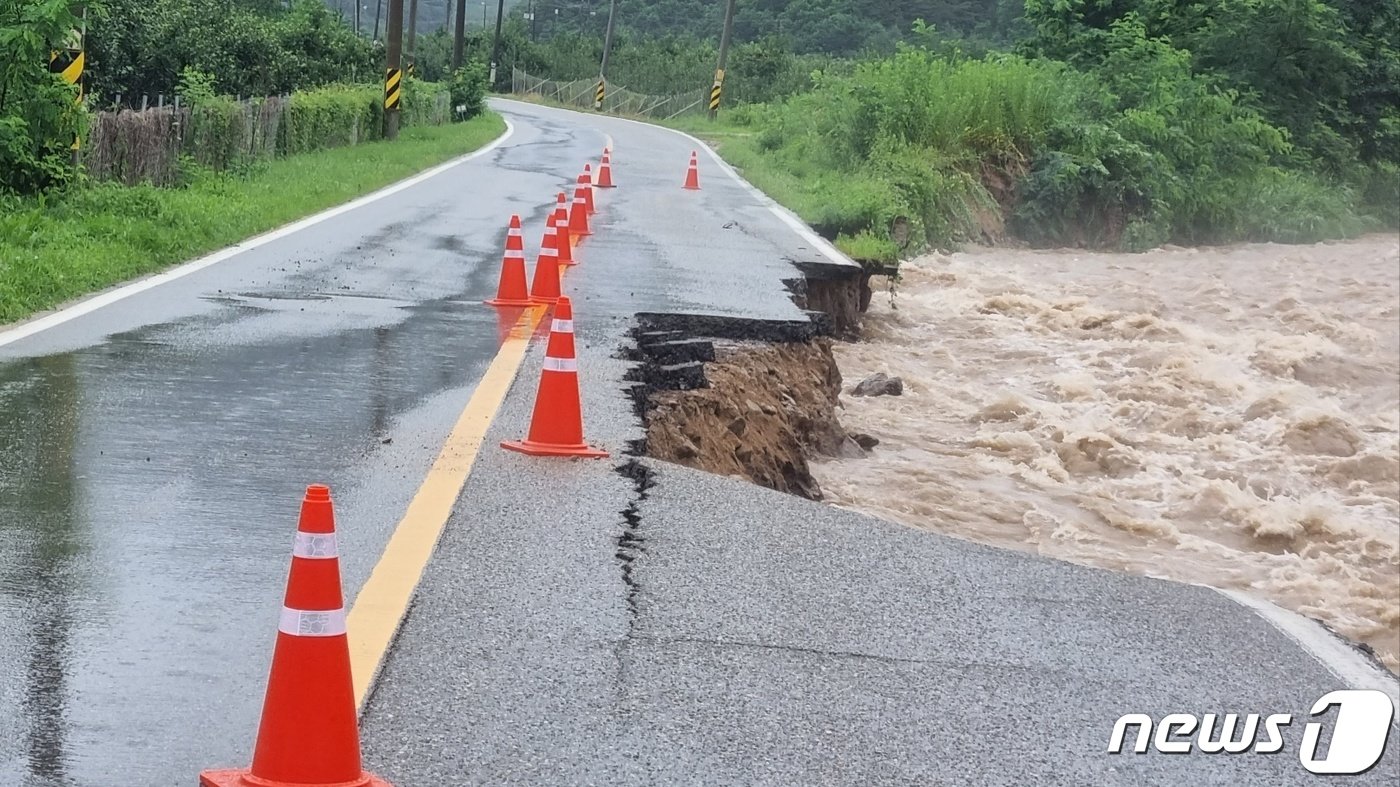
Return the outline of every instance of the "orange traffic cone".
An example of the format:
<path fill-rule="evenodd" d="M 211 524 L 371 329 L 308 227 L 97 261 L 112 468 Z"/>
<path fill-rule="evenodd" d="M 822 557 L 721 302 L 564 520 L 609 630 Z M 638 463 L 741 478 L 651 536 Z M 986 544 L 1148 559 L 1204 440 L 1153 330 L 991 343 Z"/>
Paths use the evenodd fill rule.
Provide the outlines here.
<path fill-rule="evenodd" d="M 526 283 L 525 262 L 520 217 L 512 214 L 510 222 L 497 296 L 486 301 L 487 304 L 499 306 L 527 306 L 532 305 Z"/>
<path fill-rule="evenodd" d="M 686 176 L 685 182 L 682 188 L 692 190 L 699 190 L 697 153 L 692 151 Z"/>
<path fill-rule="evenodd" d="M 560 296 L 560 284 L 559 263 L 557 255 L 557 230 L 551 223 L 547 223 L 541 250 L 536 263 L 532 288 L 532 301 L 537 304 L 545 304 L 554 303 Z"/>
<path fill-rule="evenodd" d="M 573 244 L 571 240 L 569 229 L 569 213 L 566 203 L 566 195 L 563 191 L 557 194 L 557 201 L 552 220 L 556 228 L 556 240 L 558 259 L 561 264 L 570 265 L 577 264 L 572 252 Z"/>
<path fill-rule="evenodd" d="M 582 238 L 591 234 L 589 226 L 585 192 L 584 188 L 580 185 L 575 190 L 573 202 L 569 217 L 569 230 L 571 235 Z"/>
<path fill-rule="evenodd" d="M 561 296 L 557 302 L 528 436 L 524 441 L 503 441 L 501 447 L 534 456 L 558 456 L 607 457 L 607 452 L 587 446 L 583 441 L 581 409 L 574 342 L 571 302 L 567 296 Z"/>
<path fill-rule="evenodd" d="M 584 188 L 585 202 L 588 214 L 593 216 L 596 212 L 593 195 L 591 168 L 590 164 L 586 163 L 583 171 L 579 176 L 577 180 L 578 185 Z"/>
<path fill-rule="evenodd" d="M 611 188 L 615 187 L 611 174 L 610 157 L 610 152 L 608 148 L 604 148 L 596 182 L 596 187 L 601 188 Z"/>
<path fill-rule="evenodd" d="M 250 769 L 204 771 L 200 775 L 200 787 L 310 787 L 317 784 L 338 787 L 390 787 L 388 782 L 362 770 L 355 703 L 353 692 L 332 503 L 328 487 L 320 485 L 308 486 L 302 507 L 257 740 Z"/>

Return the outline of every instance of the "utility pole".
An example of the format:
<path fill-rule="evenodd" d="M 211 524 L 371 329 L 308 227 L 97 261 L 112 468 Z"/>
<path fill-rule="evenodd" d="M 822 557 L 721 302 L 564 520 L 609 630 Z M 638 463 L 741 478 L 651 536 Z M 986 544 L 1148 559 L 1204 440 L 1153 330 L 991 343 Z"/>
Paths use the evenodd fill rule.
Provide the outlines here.
<path fill-rule="evenodd" d="M 395 140 L 398 136 L 400 117 L 400 102 L 402 82 L 401 59 L 403 12 L 403 0 L 389 0 L 389 17 L 387 21 L 387 48 L 384 117 L 384 136 L 386 140 Z"/>
<path fill-rule="evenodd" d="M 725 72 L 727 57 L 732 31 L 736 0 L 727 0 L 726 8 L 718 58 L 718 63 L 708 105 L 708 115 L 711 120 L 715 119 L 717 115 Z"/>
<path fill-rule="evenodd" d="M 354 25 L 356 36 L 361 35 L 361 27 L 360 12 L 361 0 L 354 0 Z"/>
<path fill-rule="evenodd" d="M 383 0 L 377 0 L 374 32 L 372 41 L 379 41 L 381 16 Z"/>
<path fill-rule="evenodd" d="M 460 68 L 462 64 L 465 30 L 466 0 L 456 0 L 456 8 L 457 12 L 455 28 L 453 51 L 451 64 L 453 72 Z"/>
<path fill-rule="evenodd" d="M 490 63 L 489 83 L 493 90 L 496 83 L 497 69 L 500 57 L 502 27 L 504 12 L 504 0 L 498 0 L 498 6 L 495 27 L 492 55 Z"/>
<path fill-rule="evenodd" d="M 611 0 L 610 4 L 600 67 L 600 76 L 595 95 L 595 110 L 601 109 L 606 91 L 606 78 L 607 68 L 614 32 L 617 4 L 617 0 Z"/>
<path fill-rule="evenodd" d="M 417 75 L 413 73 L 415 68 L 416 36 L 416 19 L 418 11 L 418 0 L 410 0 L 410 9 L 408 17 L 408 27 L 406 53 L 407 69 L 412 77 Z"/>

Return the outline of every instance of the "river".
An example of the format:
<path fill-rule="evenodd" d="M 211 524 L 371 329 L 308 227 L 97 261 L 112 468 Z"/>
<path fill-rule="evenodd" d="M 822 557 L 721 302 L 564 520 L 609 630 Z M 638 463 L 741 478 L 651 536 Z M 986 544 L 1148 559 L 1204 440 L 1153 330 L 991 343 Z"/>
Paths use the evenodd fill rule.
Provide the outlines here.
<path fill-rule="evenodd" d="M 950 255 L 932 254 L 905 263 L 893 298 L 878 291 L 864 322 L 862 342 L 838 344 L 835 355 L 848 386 L 877 371 L 904 378 L 903 396 L 843 397 L 843 425 L 881 440 L 866 458 L 814 462 L 813 472 L 831 502 L 921 528 L 1098 567 L 1245 591 L 1323 621 L 1335 630 L 1374 649 L 1386 667 L 1400 670 L 1400 239 L 1376 235 L 1352 241 L 1302 246 L 1255 244 L 1206 248 L 1166 248 L 1142 254 L 974 248 Z"/>

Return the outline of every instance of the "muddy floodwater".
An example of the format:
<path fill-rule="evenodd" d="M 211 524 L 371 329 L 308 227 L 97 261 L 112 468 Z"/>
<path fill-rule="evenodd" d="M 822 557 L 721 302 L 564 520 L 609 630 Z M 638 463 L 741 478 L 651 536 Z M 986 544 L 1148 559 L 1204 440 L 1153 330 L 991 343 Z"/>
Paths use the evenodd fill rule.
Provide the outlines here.
<path fill-rule="evenodd" d="M 835 350 L 847 387 L 879 371 L 904 378 L 903 397 L 843 397 L 842 423 L 882 441 L 867 458 L 819 462 L 812 469 L 831 502 L 934 531 L 1095 566 L 1245 591 L 1312 617 L 1373 648 L 1390 670 L 1400 669 L 1400 242 L 1394 236 L 1372 236 L 1354 241 L 1304 246 L 1260 244 L 1194 249 L 1168 248 L 1140 255 L 992 249 L 926 256 L 905 264 L 894 302 L 877 292 L 859 341 Z"/>

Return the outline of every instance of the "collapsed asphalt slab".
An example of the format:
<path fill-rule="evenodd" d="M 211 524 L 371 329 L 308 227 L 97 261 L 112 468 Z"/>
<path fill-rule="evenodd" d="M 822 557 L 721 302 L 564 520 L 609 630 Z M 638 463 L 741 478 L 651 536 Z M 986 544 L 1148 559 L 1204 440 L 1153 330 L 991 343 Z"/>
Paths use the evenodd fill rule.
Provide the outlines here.
<path fill-rule="evenodd" d="M 612 136 L 621 190 L 603 193 L 596 235 L 581 247 L 585 260 L 564 286 L 574 296 L 586 437 L 615 453 L 608 460 L 539 461 L 489 447 L 526 431 L 543 349 L 533 347 L 487 439 L 362 716 L 366 764 L 402 787 L 472 784 L 1281 784 L 1306 778 L 1296 753 L 1313 700 L 1345 685 L 1334 672 L 1269 623 L 1216 591 L 1085 568 L 926 533 L 682 467 L 623 455 L 644 433 L 628 395 L 630 363 L 619 358 L 639 311 L 789 321 L 801 316 L 783 287 L 791 266 L 767 252 L 785 229 L 760 217 L 763 206 L 736 185 L 704 212 L 675 201 L 668 163 L 691 144 L 666 132 L 620 121 L 510 103 L 501 105 L 515 119 L 589 127 Z M 1144 712 L 1154 719 L 1173 713 L 1292 713 L 1282 755 L 1107 754 L 1109 736 L 1119 715 Z M 730 220 L 726 211 L 738 211 L 755 230 L 731 247 L 701 239 Z M 1357 783 L 1389 783 L 1400 762 L 1395 747 Z"/>

